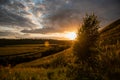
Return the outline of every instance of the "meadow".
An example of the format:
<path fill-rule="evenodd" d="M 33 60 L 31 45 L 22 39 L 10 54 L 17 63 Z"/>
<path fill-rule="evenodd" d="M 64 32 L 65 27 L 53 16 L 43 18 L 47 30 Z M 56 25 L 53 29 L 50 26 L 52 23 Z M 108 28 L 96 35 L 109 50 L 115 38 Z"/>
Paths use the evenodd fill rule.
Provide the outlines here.
<path fill-rule="evenodd" d="M 34 60 L 30 62 L 19 64 L 13 67 L 14 68 L 9 67 L 11 66 L 1 67 L 0 72 L 1 72 L 0 76 L 2 80 L 5 80 L 3 79 L 8 80 L 68 80 L 68 78 L 66 76 L 67 68 L 67 64 L 71 62 L 73 56 L 71 55 L 73 54 L 69 54 L 71 51 L 71 49 L 68 49 L 57 53 L 53 55 L 50 55 L 46 57 L 40 58 L 36 60 Z"/>
<path fill-rule="evenodd" d="M 44 40 L 44 41 L 37 44 L 34 43 L 34 39 L 33 42 L 30 44 L 25 44 L 25 40 L 23 45 L 23 42 L 22 41 L 21 44 L 15 40 L 18 43 L 15 44 L 3 45 L 0 47 L 0 76 L 2 80 L 27 80 L 41 80 L 56 79 L 61 76 L 61 79 L 66 77 L 62 74 L 61 73 L 65 72 L 65 68 L 63 67 L 57 68 L 59 65 L 63 66 L 62 62 L 65 62 L 61 59 L 63 59 L 64 53 L 69 52 L 69 51 L 65 49 L 71 48 L 70 47 L 72 43 L 71 41 L 56 41 L 56 43 L 54 39 L 53 41 L 51 40 Z M 56 69 L 52 68 L 56 65 L 56 68 Z M 15 41 L 14 40 L 10 40 L 10 42 L 13 41 Z M 66 56 L 70 56 L 68 55 L 66 54 Z M 57 61 L 62 60 L 59 62 Z M 61 58 L 59 57 L 62 56 Z M 49 77 L 46 77 L 47 76 Z"/>
<path fill-rule="evenodd" d="M 43 41 L 45 42 L 38 44 L 40 43 L 36 44 L 31 44 L 33 43 L 30 44 L 26 43 L 28 44 L 24 44 L 20 43 L 22 44 L 18 44 L 12 45 L 14 44 L 10 45 L 5 45 L 0 47 L 0 65 L 6 66 L 9 65 L 13 66 L 20 63 L 27 62 L 43 57 L 54 54 L 65 49 L 69 48 L 70 46 L 71 45 L 60 44 L 63 42 L 61 41 L 58 42 L 62 42 L 60 43 L 57 42 L 56 44 L 55 42 L 51 43 L 47 41 Z M 34 43 L 34 41 L 32 42 Z M 67 44 L 67 41 L 66 42 Z"/>

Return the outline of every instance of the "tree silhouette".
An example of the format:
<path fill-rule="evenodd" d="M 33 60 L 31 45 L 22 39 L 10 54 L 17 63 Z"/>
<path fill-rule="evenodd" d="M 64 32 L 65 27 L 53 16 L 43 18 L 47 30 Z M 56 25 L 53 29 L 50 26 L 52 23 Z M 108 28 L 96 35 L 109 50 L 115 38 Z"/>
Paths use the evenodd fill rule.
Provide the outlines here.
<path fill-rule="evenodd" d="M 89 15 L 87 14 L 83 19 L 83 23 L 81 27 L 79 29 L 77 34 L 77 38 L 74 44 L 73 48 L 73 52 L 75 56 L 77 56 L 78 59 L 81 60 L 85 61 L 90 57 L 94 54 L 92 53 L 95 53 L 95 50 L 94 50 L 97 39 L 99 34 L 98 31 L 99 25 L 99 21 L 97 20 L 97 16 L 96 16 L 93 14 Z"/>

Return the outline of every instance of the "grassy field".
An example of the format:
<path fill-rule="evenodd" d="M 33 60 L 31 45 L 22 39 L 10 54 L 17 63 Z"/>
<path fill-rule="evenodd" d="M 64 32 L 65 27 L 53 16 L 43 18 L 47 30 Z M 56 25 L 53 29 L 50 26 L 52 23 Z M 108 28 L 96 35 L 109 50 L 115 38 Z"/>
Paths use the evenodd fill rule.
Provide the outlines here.
<path fill-rule="evenodd" d="M 63 62 L 65 65 L 69 63 L 72 62 L 73 62 L 74 59 L 71 48 L 69 49 L 67 49 L 63 51 L 59 52 L 56 54 L 52 55 L 42 58 L 26 63 L 24 63 L 14 66 L 17 68 L 25 67 L 23 68 L 27 67 L 31 67 L 38 68 L 43 67 L 47 68 L 51 67 L 64 66 L 63 64 L 62 66 Z M 55 65 L 56 63 L 56 66 Z"/>
<path fill-rule="evenodd" d="M 60 43 L 50 44 L 42 43 L 44 44 L 25 44 L 9 45 L 5 45 L 7 46 L 0 47 L 2 53 L 0 53 L 1 58 L 5 60 L 7 59 L 8 62 L 13 62 L 3 66 L 2 64 L 0 67 L 0 74 L 1 80 L 56 80 L 56 79 L 58 80 L 58 77 L 60 77 L 59 80 L 66 80 L 66 70 L 67 68 L 65 67 L 68 61 L 69 62 L 73 59 L 70 59 L 72 57 L 72 53 L 71 49 L 67 49 L 71 44 L 68 45 L 64 44 L 64 45 Z M 19 62 L 22 64 L 18 64 L 20 59 L 22 59 L 22 62 Z M 15 61 L 17 65 L 12 65 L 14 61 Z M 26 59 L 30 61 L 26 62 Z M 33 58 L 30 60 L 31 56 Z M 67 58 L 67 56 L 70 57 L 70 58 Z M 2 54 L 3 53 L 5 54 Z M 40 54 L 37 54 L 38 53 Z"/>
<path fill-rule="evenodd" d="M 73 57 L 73 55 L 71 49 L 66 49 L 68 50 L 65 50 L 56 54 L 47 56 L 48 57 L 41 58 L 30 62 L 24 63 L 17 65 L 13 68 L 10 68 L 10 66 L 5 67 L 1 67 L 0 70 L 0 76 L 2 80 L 5 80 L 3 79 L 8 80 L 69 80 L 67 76 L 66 78 L 67 67 L 67 63 L 68 65 L 71 61 L 72 63 Z"/>
<path fill-rule="evenodd" d="M 0 56 L 3 55 L 13 55 L 22 54 L 30 52 L 33 53 L 37 51 L 38 52 L 40 52 L 44 50 L 45 48 L 44 44 L 25 44 L 21 45 L 11 45 L 3 47 L 0 47 Z"/>
<path fill-rule="evenodd" d="M 66 73 L 65 75 L 66 69 L 64 68 L 60 68 L 54 69 L 48 68 L 50 69 L 38 68 L 16 68 L 12 69 L 2 69 L 0 70 L 0 74 L 1 80 L 68 80 L 66 77 Z"/>
<path fill-rule="evenodd" d="M 40 58 L 50 55 L 54 54 L 58 52 L 68 48 L 70 47 L 69 45 L 65 45 L 61 44 L 63 42 L 59 43 L 49 43 L 47 40 L 47 42 L 45 41 L 44 43 L 40 44 L 23 44 L 9 45 L 1 46 L 0 49 L 0 64 L 5 66 L 10 64 L 11 65 L 13 66 L 20 63 L 27 62 Z"/>

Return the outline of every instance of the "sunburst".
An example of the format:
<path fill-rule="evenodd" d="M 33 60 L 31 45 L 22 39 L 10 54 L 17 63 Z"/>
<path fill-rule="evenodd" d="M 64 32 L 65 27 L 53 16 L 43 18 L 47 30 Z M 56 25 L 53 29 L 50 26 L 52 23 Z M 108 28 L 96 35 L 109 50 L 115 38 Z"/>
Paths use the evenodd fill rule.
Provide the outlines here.
<path fill-rule="evenodd" d="M 65 34 L 65 37 L 69 39 L 70 40 L 74 40 L 77 36 L 75 32 L 69 32 Z"/>

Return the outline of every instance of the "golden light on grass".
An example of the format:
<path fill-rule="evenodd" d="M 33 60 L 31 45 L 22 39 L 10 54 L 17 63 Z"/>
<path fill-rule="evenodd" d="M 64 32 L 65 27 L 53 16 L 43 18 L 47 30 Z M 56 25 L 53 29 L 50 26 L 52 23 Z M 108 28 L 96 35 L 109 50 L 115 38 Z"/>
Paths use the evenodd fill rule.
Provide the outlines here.
<path fill-rule="evenodd" d="M 66 33 L 65 37 L 69 39 L 70 40 L 75 40 L 75 39 L 77 36 L 76 32 L 69 32 L 67 33 Z"/>

